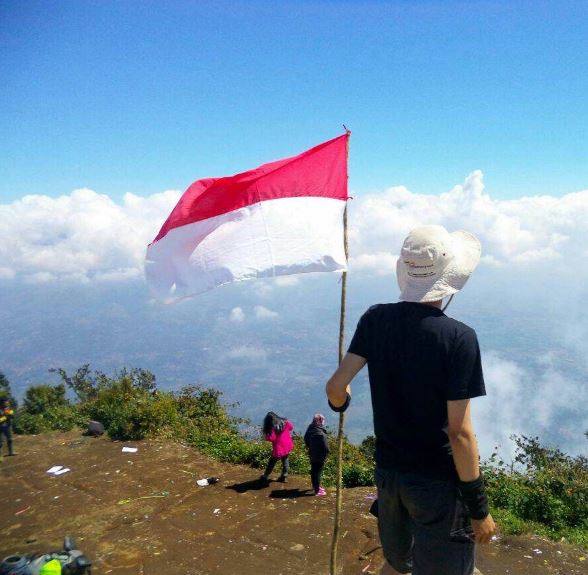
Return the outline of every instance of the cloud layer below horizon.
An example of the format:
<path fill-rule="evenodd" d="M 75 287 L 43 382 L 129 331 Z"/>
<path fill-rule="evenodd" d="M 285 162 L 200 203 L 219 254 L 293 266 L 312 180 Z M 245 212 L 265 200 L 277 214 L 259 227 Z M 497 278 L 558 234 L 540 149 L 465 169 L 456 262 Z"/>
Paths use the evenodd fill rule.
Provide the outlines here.
<path fill-rule="evenodd" d="M 495 200 L 485 192 L 482 173 L 474 170 L 462 184 L 439 196 L 415 194 L 401 186 L 388 189 L 381 193 L 360 196 L 350 205 L 350 271 L 367 271 L 380 274 L 393 272 L 399 246 L 409 229 L 424 223 L 444 225 L 448 230 L 466 229 L 479 236 L 483 246 L 483 265 L 524 269 L 549 263 L 558 267 L 576 267 L 579 259 L 588 257 L 588 189 L 558 197 L 542 195 L 511 200 Z M 145 197 L 126 194 L 121 203 L 89 189 L 79 189 L 57 198 L 32 194 L 10 204 L 0 204 L 0 279 L 18 279 L 35 283 L 64 280 L 87 282 L 98 281 L 118 281 L 142 276 L 145 249 L 179 198 L 180 192 L 171 190 Z"/>

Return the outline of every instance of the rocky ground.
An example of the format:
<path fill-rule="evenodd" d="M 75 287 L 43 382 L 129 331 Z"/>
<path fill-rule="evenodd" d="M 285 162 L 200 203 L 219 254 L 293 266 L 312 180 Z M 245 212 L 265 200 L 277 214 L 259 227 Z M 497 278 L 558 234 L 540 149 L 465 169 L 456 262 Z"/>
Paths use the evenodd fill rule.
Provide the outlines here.
<path fill-rule="evenodd" d="M 2 498 L 0 557 L 16 553 L 44 552 L 59 548 L 64 535 L 70 533 L 93 562 L 93 575 L 248 575 L 269 574 L 328 575 L 335 491 L 322 498 L 312 496 L 307 477 L 292 476 L 287 484 L 274 482 L 262 489 L 255 480 L 259 472 L 248 467 L 222 464 L 179 444 L 153 440 L 130 443 L 112 442 L 106 438 L 92 439 L 73 433 L 16 437 L 17 457 L 5 457 L 0 466 L 0 491 Z M 485 575 L 588 575 L 588 560 L 581 549 L 530 537 L 504 537 L 478 551 L 478 569 Z M 382 560 L 375 519 L 367 513 L 375 491 L 370 488 L 345 489 L 340 549 L 341 574 L 350 575 L 375 573 Z M 72 470 L 58 477 L 45 472 L 55 464 L 68 467 Z M 195 480 L 212 476 L 221 478 L 217 484 L 199 488 Z M 124 445 L 138 447 L 137 453 L 122 453 Z"/>

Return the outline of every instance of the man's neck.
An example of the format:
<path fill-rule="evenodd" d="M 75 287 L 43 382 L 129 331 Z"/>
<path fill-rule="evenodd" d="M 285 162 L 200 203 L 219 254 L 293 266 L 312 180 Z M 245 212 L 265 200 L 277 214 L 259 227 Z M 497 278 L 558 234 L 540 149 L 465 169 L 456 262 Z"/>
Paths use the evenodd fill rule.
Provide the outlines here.
<path fill-rule="evenodd" d="M 422 302 L 423 304 L 440 309 L 442 308 L 443 300 L 436 300 L 438 301 L 428 302 Z"/>

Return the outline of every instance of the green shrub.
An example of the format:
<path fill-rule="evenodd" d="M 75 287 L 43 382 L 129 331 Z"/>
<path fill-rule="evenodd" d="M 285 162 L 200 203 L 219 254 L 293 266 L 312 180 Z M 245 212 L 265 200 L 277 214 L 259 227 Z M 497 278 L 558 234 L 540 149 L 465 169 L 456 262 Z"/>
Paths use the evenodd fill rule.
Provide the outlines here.
<path fill-rule="evenodd" d="M 22 407 L 16 411 L 14 422 L 14 429 L 16 433 L 35 434 L 53 431 L 69 431 L 79 424 L 80 418 L 78 406 L 71 404 L 66 397 L 66 391 L 63 385 L 54 386 L 46 384 L 28 387 L 26 392 Z"/>
<path fill-rule="evenodd" d="M 345 487 L 371 486 L 374 482 L 374 468 L 363 465 L 354 463 L 348 463 L 342 466 L 342 471 L 343 483 Z"/>
<path fill-rule="evenodd" d="M 2 372 L 0 372 L 0 399 L 7 399 L 9 402 L 11 407 L 15 410 L 18 406 L 18 403 L 14 397 L 12 393 L 10 382 Z"/>
<path fill-rule="evenodd" d="M 27 413 L 32 415 L 41 414 L 52 408 L 66 406 L 70 404 L 65 395 L 65 387 L 61 384 L 54 386 L 45 384 L 29 387 L 26 391 L 22 409 Z"/>
<path fill-rule="evenodd" d="M 515 517 L 518 522 L 527 522 L 536 533 L 539 525 L 544 533 L 555 538 L 567 533 L 577 540 L 588 539 L 588 459 L 582 456 L 572 457 L 565 454 L 558 449 L 541 445 L 537 437 L 516 436 L 512 437 L 517 447 L 515 461 L 509 467 L 494 454 L 483 466 L 489 499 L 496 512 L 507 519 L 509 525 L 513 524 Z"/>
<path fill-rule="evenodd" d="M 134 368 L 129 370 L 124 368 L 119 372 L 115 374 L 115 380 L 112 379 L 102 372 L 98 371 L 94 372 L 94 374 L 87 363 L 76 370 L 74 374 L 70 376 L 64 369 L 60 368 L 54 369 L 49 369 L 49 372 L 58 373 L 62 380 L 62 384 L 71 390 L 76 396 L 78 400 L 83 403 L 96 398 L 100 390 L 111 386 L 113 381 L 120 380 L 128 380 L 133 388 L 140 389 L 147 392 L 154 392 L 156 388 L 156 379 L 154 374 L 147 370 Z"/>
<path fill-rule="evenodd" d="M 13 428 L 16 433 L 21 434 L 36 434 L 45 433 L 51 430 L 42 415 L 36 414 L 31 414 L 23 411 L 19 411 L 13 422 Z"/>
<path fill-rule="evenodd" d="M 367 460 L 372 461 L 375 459 L 375 445 L 376 443 L 375 436 L 369 435 L 362 441 L 359 447 L 360 452 L 362 453 Z"/>
<path fill-rule="evenodd" d="M 159 393 L 155 394 L 135 385 L 132 379 L 124 375 L 118 379 L 113 379 L 98 390 L 96 396 L 82 405 L 82 409 L 87 418 L 99 421 L 103 424 L 110 437 L 121 440 L 137 440 L 160 434 L 166 428 L 173 425 L 178 417 L 176 405 L 172 394 L 166 393 Z"/>
<path fill-rule="evenodd" d="M 222 392 L 212 389 L 208 389 L 193 385 L 184 387 L 178 392 L 173 394 L 178 415 L 183 421 L 185 420 L 200 429 L 204 430 L 210 434 L 218 433 L 227 430 L 236 431 L 237 424 L 242 420 L 229 416 L 227 409 L 221 402 Z"/>

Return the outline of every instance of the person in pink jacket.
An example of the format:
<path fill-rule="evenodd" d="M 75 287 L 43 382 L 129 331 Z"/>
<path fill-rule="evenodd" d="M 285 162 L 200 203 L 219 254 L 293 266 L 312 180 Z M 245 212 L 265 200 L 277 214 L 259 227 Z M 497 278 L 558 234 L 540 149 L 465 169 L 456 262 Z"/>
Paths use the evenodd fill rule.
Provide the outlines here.
<path fill-rule="evenodd" d="M 272 443 L 272 452 L 264 473 L 260 478 L 260 483 L 269 484 L 269 476 L 272 472 L 278 460 L 282 461 L 282 472 L 278 480 L 281 482 L 287 482 L 289 463 L 288 457 L 293 448 L 293 442 L 290 433 L 294 428 L 291 422 L 286 419 L 279 416 L 273 412 L 268 412 L 264 418 L 262 430 L 264 438 Z"/>

